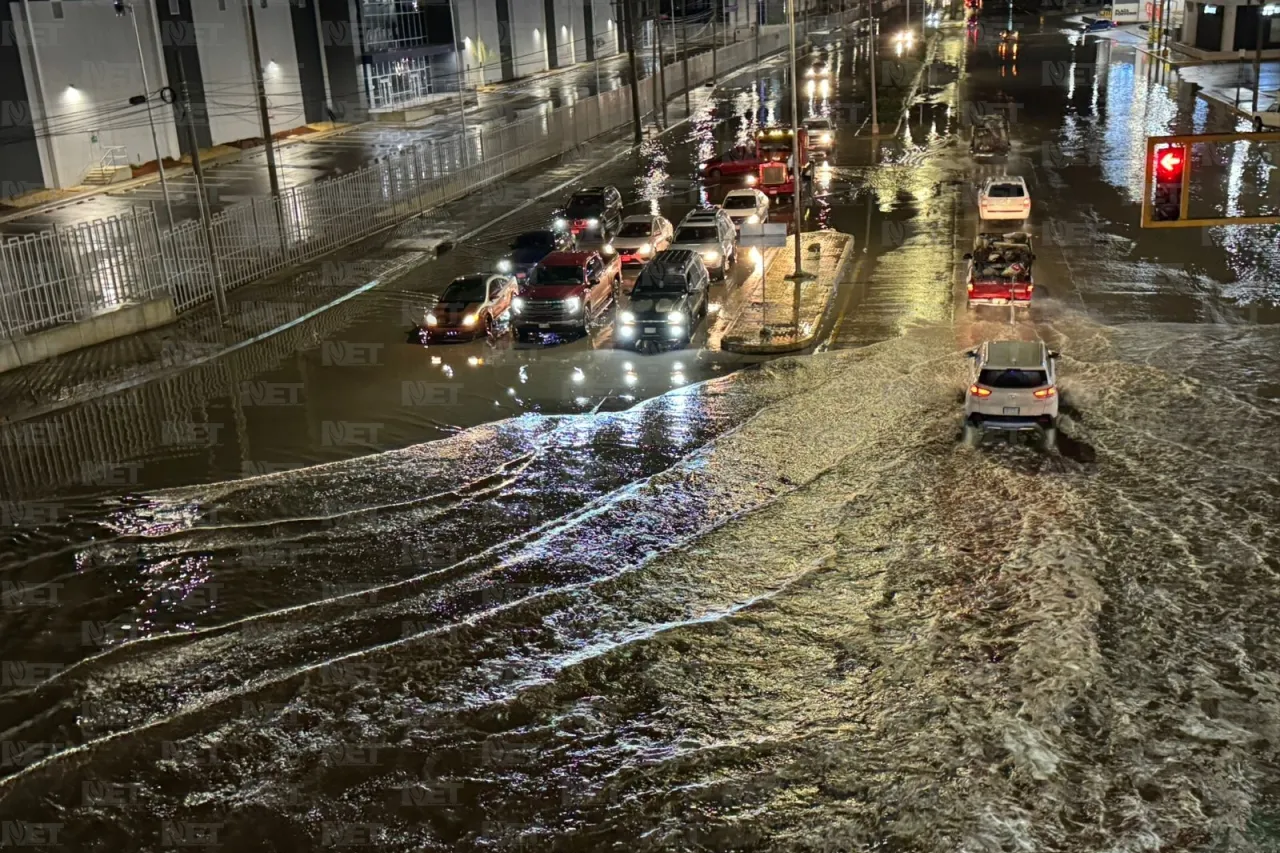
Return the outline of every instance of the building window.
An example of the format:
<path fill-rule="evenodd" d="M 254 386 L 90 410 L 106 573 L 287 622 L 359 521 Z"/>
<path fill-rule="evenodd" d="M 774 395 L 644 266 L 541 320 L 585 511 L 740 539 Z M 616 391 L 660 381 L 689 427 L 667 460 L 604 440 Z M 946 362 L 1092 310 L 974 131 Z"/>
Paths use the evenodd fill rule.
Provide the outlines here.
<path fill-rule="evenodd" d="M 52 18 L 60 20 L 64 18 L 64 11 L 62 5 L 61 0 L 52 0 L 51 4 Z"/>

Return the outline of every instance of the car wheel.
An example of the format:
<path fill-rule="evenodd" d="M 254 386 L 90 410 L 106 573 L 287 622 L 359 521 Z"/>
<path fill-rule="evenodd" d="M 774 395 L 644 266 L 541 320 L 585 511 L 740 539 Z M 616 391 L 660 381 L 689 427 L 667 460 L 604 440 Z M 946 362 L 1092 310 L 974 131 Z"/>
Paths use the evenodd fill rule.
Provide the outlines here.
<path fill-rule="evenodd" d="M 1255 118 L 1253 123 L 1255 132 L 1260 133 L 1264 131 L 1264 126 L 1261 118 Z"/>
<path fill-rule="evenodd" d="M 588 303 L 584 303 L 582 321 L 579 330 L 582 336 L 586 336 L 590 334 L 591 305 Z"/>
<path fill-rule="evenodd" d="M 963 444 L 968 447 L 978 447 L 982 439 L 982 431 L 970 423 L 966 422 L 964 426 Z"/>
<path fill-rule="evenodd" d="M 489 314 L 485 314 L 483 318 L 483 322 L 480 329 L 479 336 L 483 338 L 489 338 L 492 333 L 492 316 Z"/>
<path fill-rule="evenodd" d="M 724 281 L 727 277 L 727 266 L 728 260 L 726 258 L 721 261 L 717 274 L 717 280 Z"/>
<path fill-rule="evenodd" d="M 1045 451 L 1051 451 L 1056 447 L 1057 441 L 1057 431 L 1056 427 L 1049 427 L 1043 431 L 1041 438 L 1041 448 Z"/>

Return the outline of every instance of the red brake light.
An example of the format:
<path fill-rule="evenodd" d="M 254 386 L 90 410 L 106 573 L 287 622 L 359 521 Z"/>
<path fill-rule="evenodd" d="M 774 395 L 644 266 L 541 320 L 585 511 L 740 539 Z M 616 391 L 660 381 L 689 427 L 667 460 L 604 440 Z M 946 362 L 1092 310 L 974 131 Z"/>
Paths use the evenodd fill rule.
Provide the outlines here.
<path fill-rule="evenodd" d="M 986 397 L 990 396 L 992 392 L 990 389 L 982 387 L 976 384 L 972 384 L 969 389 L 969 393 L 979 397 Z"/>
<path fill-rule="evenodd" d="M 1044 399 L 1056 396 L 1056 388 L 1052 386 L 1046 388 L 1040 389 L 1033 392 L 1035 398 Z"/>

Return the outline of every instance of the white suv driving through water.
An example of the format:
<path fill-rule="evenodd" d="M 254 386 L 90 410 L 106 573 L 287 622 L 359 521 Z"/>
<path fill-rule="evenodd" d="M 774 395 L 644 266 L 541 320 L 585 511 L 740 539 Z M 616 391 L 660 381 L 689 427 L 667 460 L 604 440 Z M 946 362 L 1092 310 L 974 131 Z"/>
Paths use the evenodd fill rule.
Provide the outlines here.
<path fill-rule="evenodd" d="M 1024 220 L 1029 218 L 1031 210 L 1031 199 L 1026 182 L 1021 176 L 1005 176 L 987 179 L 981 188 L 978 196 L 979 212 L 981 220 Z"/>
<path fill-rule="evenodd" d="M 964 441 L 973 447 L 979 444 L 987 431 L 1038 433 L 1046 450 L 1055 446 L 1059 405 L 1056 368 L 1057 354 L 1038 341 L 990 341 L 965 354 L 973 361 L 971 383 L 966 391 L 964 407 Z"/>

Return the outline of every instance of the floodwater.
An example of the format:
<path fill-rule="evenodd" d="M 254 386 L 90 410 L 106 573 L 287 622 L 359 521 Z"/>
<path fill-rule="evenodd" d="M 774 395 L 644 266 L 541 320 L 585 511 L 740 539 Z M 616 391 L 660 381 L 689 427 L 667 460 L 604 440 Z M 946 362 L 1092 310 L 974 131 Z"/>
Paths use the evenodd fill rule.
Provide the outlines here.
<path fill-rule="evenodd" d="M 1100 171 L 1113 190 L 1053 179 L 1079 164 L 1038 172 L 1032 191 L 1063 211 L 1038 220 L 1037 304 L 1026 318 L 965 310 L 955 262 L 978 226 L 961 192 L 913 184 L 909 171 L 945 179 L 956 154 L 928 135 L 869 177 L 881 200 L 874 253 L 853 273 L 820 355 L 779 360 L 702 382 L 686 382 L 679 354 L 650 364 L 675 388 L 619 411 L 517 414 L 404 448 L 251 478 L 66 497 L 48 523 L 7 528 L 0 546 L 7 607 L 1 612 L 0 801 L 8 842 L 45 840 L 70 850 L 159 850 L 182 844 L 273 852 L 363 846 L 389 851 L 554 850 L 1022 851 L 1274 851 L 1280 822 L 1280 647 L 1274 625 L 1280 606 L 1280 332 L 1266 288 L 1270 259 L 1262 232 L 1215 231 L 1176 276 L 1127 251 L 1120 211 L 1130 173 L 1108 154 Z M 1061 352 L 1064 438 L 1048 456 L 1020 444 L 959 445 L 959 397 L 968 380 L 963 352 L 984 338 L 1041 337 Z M 1049 238 L 1052 228 L 1094 241 L 1091 253 Z M 985 55 L 966 59 L 978 80 L 1002 66 Z M 966 50 L 959 34 L 943 36 L 953 71 Z M 1259 274 L 1232 277 L 1244 243 Z M 1083 129 L 1082 150 L 1119 143 Z M 1048 27 L 1045 50 L 1060 49 L 1065 37 Z M 928 97 L 954 97 L 946 76 Z M 622 355 L 599 368 L 627 373 Z"/>

